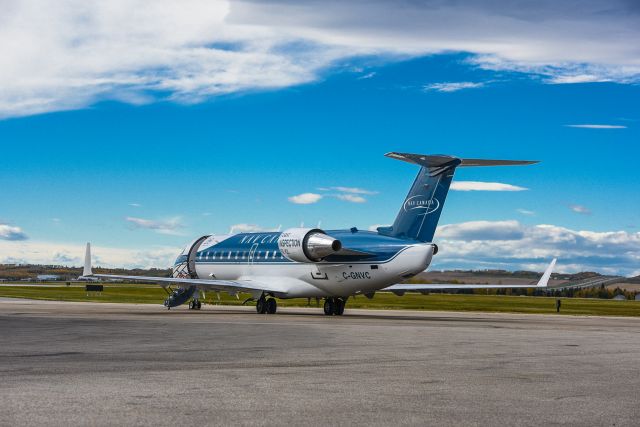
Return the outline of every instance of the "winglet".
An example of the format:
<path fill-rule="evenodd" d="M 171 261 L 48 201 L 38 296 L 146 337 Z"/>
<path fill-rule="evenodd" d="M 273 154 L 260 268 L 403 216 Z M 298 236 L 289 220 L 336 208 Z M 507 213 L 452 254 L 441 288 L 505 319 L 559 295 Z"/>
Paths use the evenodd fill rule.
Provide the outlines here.
<path fill-rule="evenodd" d="M 538 288 L 544 288 L 548 287 L 548 282 L 549 280 L 556 263 L 557 259 L 555 258 L 554 258 L 549 265 L 538 282 L 536 286 Z"/>
<path fill-rule="evenodd" d="M 91 262 L 91 254 L 90 243 L 88 242 L 86 246 L 85 256 L 84 267 L 82 276 L 89 276 L 93 275 L 92 271 Z"/>

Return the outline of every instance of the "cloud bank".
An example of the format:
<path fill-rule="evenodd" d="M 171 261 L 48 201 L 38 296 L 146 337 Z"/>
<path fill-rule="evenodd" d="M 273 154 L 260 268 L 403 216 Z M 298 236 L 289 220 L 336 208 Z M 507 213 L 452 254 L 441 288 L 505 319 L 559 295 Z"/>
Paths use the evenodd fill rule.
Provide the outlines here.
<path fill-rule="evenodd" d="M 549 224 L 526 225 L 514 220 L 500 221 L 475 221 L 442 225 L 436 230 L 435 241 L 440 249 L 432 268 L 437 269 L 461 268 L 466 269 L 501 268 L 512 270 L 521 269 L 542 271 L 553 257 L 558 257 L 558 271 L 568 272 L 585 271 L 595 271 L 607 274 L 638 275 L 640 268 L 640 232 L 576 230 Z M 69 244 L 27 240 L 23 241 L 0 240 L 0 263 L 24 263 L 81 265 L 84 252 L 84 244 Z M 171 265 L 181 248 L 165 246 L 156 246 L 142 250 L 102 246 L 93 244 L 94 264 L 109 267 L 155 267 L 164 268 Z M 253 224 L 237 224 L 232 227 L 232 232 L 275 231 Z M 378 225 L 370 227 L 374 231 Z"/>
<path fill-rule="evenodd" d="M 283 88 L 317 80 L 325 71 L 344 60 L 365 55 L 392 60 L 448 52 L 471 52 L 470 65 L 490 69 L 529 73 L 549 83 L 562 84 L 602 81 L 637 82 L 640 74 L 640 9 L 635 2 L 623 0 L 588 0 L 573 2 L 518 0 L 504 1 L 492 0 L 444 2 L 439 0 L 411 1 L 353 0 L 267 1 L 185 0 L 178 2 L 131 0 L 62 0 L 54 2 L 42 0 L 4 0 L 0 22 L 0 117 L 11 117 L 84 107 L 106 99 L 142 104 L 161 99 L 194 104 L 213 96 L 243 91 Z M 432 89 L 448 91 L 470 87 L 471 82 L 443 83 Z"/>
<path fill-rule="evenodd" d="M 438 228 L 434 237 L 441 251 L 434 259 L 434 268 L 497 268 L 542 270 L 553 257 L 558 257 L 558 270 L 567 272 L 588 271 L 597 271 L 602 273 L 631 275 L 638 270 L 640 263 L 640 232 L 614 231 L 601 232 L 582 230 L 574 230 L 564 227 L 543 224 L 531 226 L 512 221 L 476 221 L 445 225 Z"/>
<path fill-rule="evenodd" d="M 40 241 L 0 242 L 0 263 L 25 263 L 49 265 L 60 265 L 81 266 L 84 258 L 85 244 L 59 243 Z M 93 266 L 136 268 L 165 268 L 170 267 L 182 248 L 175 247 L 155 246 L 140 250 L 103 246 L 92 244 Z"/>

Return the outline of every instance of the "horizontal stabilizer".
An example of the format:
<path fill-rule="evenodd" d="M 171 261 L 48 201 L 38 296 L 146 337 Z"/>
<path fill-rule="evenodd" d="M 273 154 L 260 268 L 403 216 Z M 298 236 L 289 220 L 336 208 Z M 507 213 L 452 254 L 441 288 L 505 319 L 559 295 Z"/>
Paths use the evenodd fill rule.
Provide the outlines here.
<path fill-rule="evenodd" d="M 528 165 L 538 163 L 538 161 L 508 160 L 473 159 L 460 159 L 454 156 L 442 155 L 426 155 L 407 153 L 389 152 L 385 156 L 399 160 L 415 164 L 429 168 L 436 168 L 455 163 L 458 159 L 462 162 L 457 167 L 488 166 L 505 166 Z"/>

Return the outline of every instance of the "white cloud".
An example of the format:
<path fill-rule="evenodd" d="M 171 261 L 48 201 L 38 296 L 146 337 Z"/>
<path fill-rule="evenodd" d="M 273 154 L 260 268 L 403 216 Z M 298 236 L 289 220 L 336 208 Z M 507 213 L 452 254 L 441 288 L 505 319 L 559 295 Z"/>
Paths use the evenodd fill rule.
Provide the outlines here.
<path fill-rule="evenodd" d="M 0 263 L 25 263 L 49 265 L 60 265 L 58 264 L 82 266 L 84 258 L 85 244 L 65 243 L 59 243 L 42 241 L 5 242 L 0 240 Z M 94 266 L 136 268 L 165 268 L 170 267 L 182 248 L 173 247 L 156 246 L 142 250 L 97 245 L 92 242 L 92 254 Z"/>
<path fill-rule="evenodd" d="M 454 92 L 466 89 L 479 88 L 484 86 L 484 83 L 464 82 L 445 82 L 443 83 L 435 83 L 423 86 L 424 91 L 450 92 Z"/>
<path fill-rule="evenodd" d="M 370 72 L 368 73 L 363 75 L 357 78 L 359 79 L 359 80 L 370 79 L 374 77 L 378 73 L 374 72 Z"/>
<path fill-rule="evenodd" d="M 142 205 L 138 203 L 129 203 L 129 206 L 138 208 L 139 207 L 143 206 Z"/>
<path fill-rule="evenodd" d="M 356 187 L 334 186 L 336 187 L 320 188 L 317 190 L 324 191 L 336 191 L 344 193 L 358 194 L 367 195 L 374 195 L 379 193 L 376 191 L 369 190 Z"/>
<path fill-rule="evenodd" d="M 183 235 L 178 230 L 184 227 L 180 217 L 171 218 L 166 220 L 155 220 L 133 217 L 126 217 L 125 220 L 135 228 L 140 228 L 153 230 L 159 234 L 176 235 Z"/>
<path fill-rule="evenodd" d="M 365 203 L 367 200 L 363 197 L 358 195 L 352 194 L 337 194 L 336 197 L 341 200 L 346 201 L 353 203 Z"/>
<path fill-rule="evenodd" d="M 550 78 L 548 83 L 563 84 L 591 83 L 596 82 L 610 81 L 610 79 L 603 78 L 596 75 L 586 74 L 578 74 L 576 75 L 561 75 Z"/>
<path fill-rule="evenodd" d="M 576 128 L 597 129 L 625 129 L 628 127 L 626 126 L 620 125 L 598 124 L 574 124 L 570 125 L 564 125 L 567 127 Z"/>
<path fill-rule="evenodd" d="M 267 228 L 254 224 L 239 223 L 241 224 L 236 224 L 231 226 L 230 229 L 229 234 L 243 233 L 262 232 L 268 232 L 277 231 L 277 228 Z"/>
<path fill-rule="evenodd" d="M 568 206 L 570 210 L 571 210 L 576 213 L 587 215 L 591 215 L 591 210 L 585 206 L 573 204 Z"/>
<path fill-rule="evenodd" d="M 391 60 L 445 52 L 471 52 L 470 62 L 485 68 L 538 74 L 551 83 L 567 83 L 601 81 L 635 82 L 640 75 L 638 8 L 634 2 L 622 0 L 585 0 L 578 9 L 573 2 L 471 1 L 441 2 L 389 1 L 265 1 L 185 0 L 178 2 L 131 0 L 58 0 L 4 0 L 0 22 L 0 118 L 85 107 L 107 98 L 140 105 L 160 98 L 192 104 L 217 95 L 248 90 L 281 88 L 316 80 L 323 71 L 345 58 L 373 54 Z M 456 82 L 465 85 L 482 83 Z"/>
<path fill-rule="evenodd" d="M 535 214 L 535 212 L 533 211 L 521 208 L 517 209 L 516 211 L 519 213 L 523 215 L 532 216 L 536 215 Z"/>
<path fill-rule="evenodd" d="M 434 238 L 441 251 L 434 259 L 434 268 L 489 268 L 526 269 L 536 265 L 540 271 L 553 257 L 558 257 L 559 271 L 596 271 L 607 274 L 630 274 L 638 269 L 640 262 L 640 232 L 632 233 L 624 231 L 597 232 L 584 230 L 579 231 L 553 225 L 545 225 L 525 226 L 516 221 L 475 221 L 463 223 L 444 225 L 438 228 Z"/>
<path fill-rule="evenodd" d="M 24 240 L 28 239 L 27 235 L 24 233 L 20 227 L 0 223 L 0 240 L 17 241 Z"/>
<path fill-rule="evenodd" d="M 302 194 L 289 197 L 288 200 L 295 204 L 311 204 L 316 203 L 324 197 L 320 194 L 312 193 L 302 193 Z"/>
<path fill-rule="evenodd" d="M 524 191 L 529 189 L 522 187 L 509 184 L 494 182 L 463 181 L 455 181 L 451 183 L 450 189 L 457 191 L 505 191 L 509 192 L 518 191 Z"/>

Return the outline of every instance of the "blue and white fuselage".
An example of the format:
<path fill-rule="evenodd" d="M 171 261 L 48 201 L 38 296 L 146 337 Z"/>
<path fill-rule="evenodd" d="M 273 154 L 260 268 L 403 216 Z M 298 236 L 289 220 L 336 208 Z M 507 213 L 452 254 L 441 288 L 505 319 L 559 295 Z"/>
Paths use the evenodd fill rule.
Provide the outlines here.
<path fill-rule="evenodd" d="M 322 233 L 341 242 L 342 247 L 349 251 L 338 251 L 316 262 L 301 262 L 290 259 L 281 249 L 278 243 L 282 238 L 282 232 L 244 233 L 228 236 L 208 236 L 189 245 L 177 259 L 174 268 L 174 276 L 179 277 L 196 276 L 200 278 L 241 281 L 247 278 L 270 281 L 278 277 L 282 282 L 282 292 L 270 292 L 275 296 L 281 298 L 348 296 L 362 293 L 366 294 L 403 280 L 427 269 L 434 253 L 434 245 L 386 236 L 373 232 L 352 230 L 330 230 Z M 190 272 L 188 263 L 190 251 L 194 260 Z M 193 252 L 193 245 L 197 242 L 200 246 Z"/>

